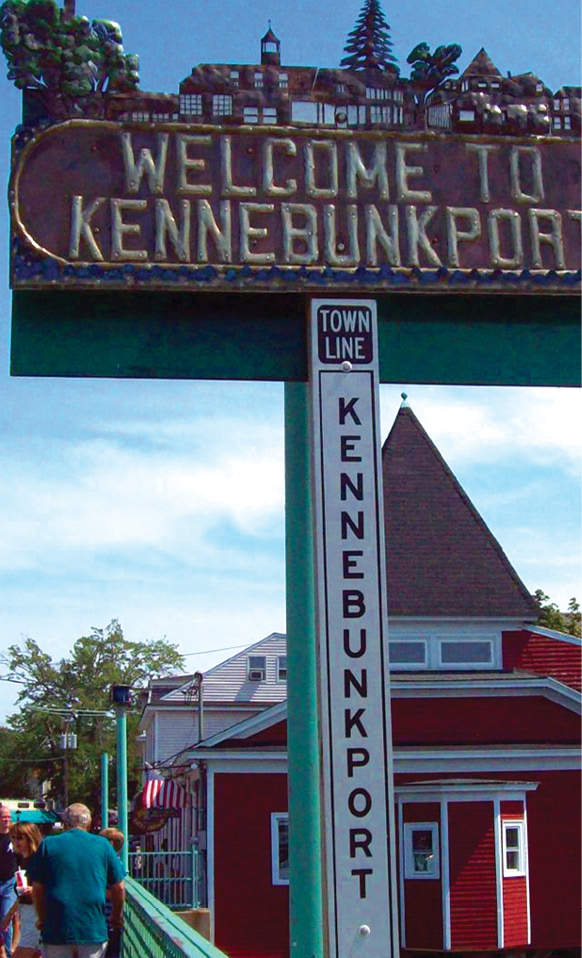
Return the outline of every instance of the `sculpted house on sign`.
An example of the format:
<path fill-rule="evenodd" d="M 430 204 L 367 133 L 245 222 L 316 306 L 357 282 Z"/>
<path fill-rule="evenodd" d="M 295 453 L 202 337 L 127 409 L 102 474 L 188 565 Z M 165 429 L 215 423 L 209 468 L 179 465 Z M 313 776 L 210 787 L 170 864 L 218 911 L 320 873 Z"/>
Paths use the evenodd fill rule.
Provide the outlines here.
<path fill-rule="evenodd" d="M 374 288 L 422 282 L 441 287 L 458 271 L 494 290 L 502 278 L 527 290 L 539 273 L 558 290 L 570 291 L 580 270 L 580 89 L 566 86 L 553 93 L 532 73 L 503 77 L 483 49 L 457 79 L 460 48 L 454 44 L 431 51 L 421 43 L 410 53 L 411 79 L 402 78 L 386 40 L 362 46 L 350 35 L 341 69 L 282 66 L 280 42 L 271 29 L 262 37 L 260 64 L 203 64 L 195 67 L 174 95 L 139 91 L 135 65 L 111 71 L 106 56 L 99 68 L 109 81 L 66 97 L 48 70 L 34 78 L 21 67 L 26 54 L 3 36 L 4 50 L 25 97 L 24 125 L 15 136 L 11 198 L 14 247 L 12 278 L 15 287 L 106 281 L 113 286 L 201 284 L 307 288 L 314 279 L 350 289 L 356 271 Z M 75 16 L 69 2 L 65 19 L 74 35 Z M 113 32 L 94 25 L 94 43 Z"/>

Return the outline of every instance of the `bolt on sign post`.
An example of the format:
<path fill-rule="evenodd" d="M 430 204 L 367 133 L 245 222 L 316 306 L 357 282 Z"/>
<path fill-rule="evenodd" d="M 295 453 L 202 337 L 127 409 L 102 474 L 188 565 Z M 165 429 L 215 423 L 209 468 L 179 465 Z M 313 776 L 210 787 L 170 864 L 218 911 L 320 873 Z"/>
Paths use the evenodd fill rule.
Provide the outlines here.
<path fill-rule="evenodd" d="M 372 300 L 313 299 L 311 303 L 310 352 L 317 600 L 316 609 L 322 773 L 322 812 L 324 852 L 325 922 L 329 958 L 347 958 L 355 953 L 370 958 L 390 958 L 398 954 L 391 732 L 388 664 L 386 583 L 378 387 L 379 383 L 376 302 Z"/>

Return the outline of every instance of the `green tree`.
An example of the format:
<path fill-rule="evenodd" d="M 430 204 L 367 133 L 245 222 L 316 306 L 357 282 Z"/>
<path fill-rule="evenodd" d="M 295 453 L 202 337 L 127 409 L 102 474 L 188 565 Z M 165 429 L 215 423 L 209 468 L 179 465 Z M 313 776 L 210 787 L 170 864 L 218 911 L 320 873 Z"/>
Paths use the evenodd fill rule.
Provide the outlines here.
<path fill-rule="evenodd" d="M 6 0 L 0 7 L 0 41 L 8 63 L 8 76 L 18 88 L 35 91 L 49 115 L 56 117 L 87 113 L 103 113 L 103 94 L 109 90 L 130 90 L 136 88 L 139 81 L 137 56 L 123 54 L 121 27 L 113 21 L 95 20 L 90 23 L 86 17 L 66 16 L 53 0 Z"/>
<path fill-rule="evenodd" d="M 378 0 L 365 0 L 354 28 L 348 36 L 344 50 L 347 56 L 342 59 L 341 66 L 352 71 L 359 71 L 373 69 L 394 74 L 398 74 L 398 69 L 395 65 L 397 61 L 396 57 L 392 54 L 392 42 L 390 38 L 390 29 Z"/>
<path fill-rule="evenodd" d="M 459 70 L 454 61 L 458 59 L 462 52 L 462 48 L 458 44 L 442 45 L 438 47 L 431 54 L 429 45 L 425 42 L 416 45 L 407 58 L 407 63 L 412 64 L 411 80 L 423 93 L 423 99 L 431 91 L 437 88 L 449 76 L 458 74 Z"/>
<path fill-rule="evenodd" d="M 68 750 L 69 794 L 72 800 L 82 801 L 97 809 L 99 803 L 100 781 L 100 754 L 104 751 L 114 754 L 115 726 L 109 700 L 111 684 L 131 685 L 134 690 L 144 689 L 151 678 L 182 671 L 184 667 L 183 658 L 175 646 L 165 640 L 134 642 L 127 640 L 118 621 L 113 619 L 105 629 L 92 629 L 90 635 L 79 638 L 74 644 L 69 656 L 55 662 L 33 638 L 26 638 L 22 646 L 12 645 L 3 657 L 4 667 L 11 679 L 22 684 L 17 701 L 21 709 L 8 719 L 8 727 L 0 738 L 0 776 L 4 792 L 9 781 L 12 793 L 27 794 L 30 773 L 50 780 L 52 794 L 59 799 L 64 795 L 63 755 L 58 738 L 63 731 L 63 717 L 57 710 L 67 710 L 75 718 L 71 729 L 77 733 L 77 750 Z M 139 717 L 136 710 L 128 715 L 128 751 L 131 788 L 135 789 L 139 781 L 135 737 Z"/>
<path fill-rule="evenodd" d="M 567 633 L 578 637 L 582 637 L 582 618 L 578 601 L 574 597 L 569 600 L 568 610 L 563 613 L 543 590 L 539 589 L 533 594 L 540 611 L 540 615 L 538 619 L 538 624 L 544 627 Z"/>

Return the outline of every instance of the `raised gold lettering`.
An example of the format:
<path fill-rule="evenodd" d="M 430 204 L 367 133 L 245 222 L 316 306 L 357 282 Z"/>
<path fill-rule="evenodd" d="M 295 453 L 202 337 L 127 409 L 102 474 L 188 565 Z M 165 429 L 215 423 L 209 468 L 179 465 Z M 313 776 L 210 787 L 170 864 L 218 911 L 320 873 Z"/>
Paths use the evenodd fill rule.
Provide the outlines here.
<path fill-rule="evenodd" d="M 105 197 L 98 197 L 83 211 L 83 197 L 75 194 L 72 198 L 71 227 L 69 245 L 69 258 L 74 259 L 80 259 L 80 242 L 83 237 L 94 261 L 103 261 L 103 256 L 92 231 L 90 223 L 95 212 L 105 201 Z"/>
<path fill-rule="evenodd" d="M 523 265 L 524 260 L 521 224 L 521 216 L 517 211 L 506 209 L 495 209 L 490 211 L 488 218 L 488 232 L 490 252 L 490 265 L 496 268 L 502 268 L 512 269 Z M 512 256 L 501 256 L 500 225 L 503 221 L 509 225 L 511 242 Z"/>
<path fill-rule="evenodd" d="M 365 206 L 366 241 L 367 245 L 367 264 L 373 266 L 378 266 L 378 245 L 383 249 L 386 261 L 392 266 L 401 266 L 399 242 L 399 225 L 398 208 L 394 203 L 387 206 L 387 214 L 389 232 L 387 232 L 380 213 L 375 205 L 370 204 Z"/>
<path fill-rule="evenodd" d="M 318 243 L 317 210 L 312 204 L 298 204 L 283 203 L 281 207 L 283 238 L 283 262 L 291 264 L 311 264 L 316 262 L 319 254 Z M 304 227 L 298 227 L 293 224 L 294 216 L 302 216 L 306 222 Z M 294 247 L 297 242 L 302 242 L 306 249 L 302 252 L 296 251 Z"/>
<path fill-rule="evenodd" d="M 138 193 L 144 172 L 147 178 L 150 193 L 159 194 L 163 193 L 169 134 L 165 133 L 157 133 L 158 154 L 155 162 L 149 148 L 141 148 L 137 164 L 135 161 L 132 143 L 132 136 L 131 132 L 123 131 L 121 135 L 122 152 L 124 164 L 126 189 L 127 193 Z"/>
<path fill-rule="evenodd" d="M 126 235 L 139 236 L 141 232 L 140 224 L 124 222 L 122 214 L 126 211 L 144 211 L 147 207 L 147 201 L 143 199 L 110 199 L 112 220 L 111 231 L 111 255 L 113 260 L 134 261 L 146 261 L 149 257 L 146 249 L 126 249 L 123 244 Z"/>
<path fill-rule="evenodd" d="M 446 212 L 449 264 L 456 267 L 460 266 L 458 245 L 459 241 L 471 242 L 479 238 L 481 234 L 481 223 L 479 211 L 475 208 L 465 207 L 452 207 L 446 206 Z M 468 230 L 460 230 L 457 223 L 458 219 L 468 221 Z"/>
<path fill-rule="evenodd" d="M 528 212 L 530 225 L 532 248 L 532 264 L 534 269 L 544 269 L 541 248 L 542 243 L 552 246 L 554 252 L 555 268 L 560 269 L 565 269 L 565 262 L 562 229 L 562 217 L 558 211 L 551 209 L 536 209 L 530 208 Z M 542 232 L 540 228 L 540 221 L 545 221 L 550 223 L 550 233 Z"/>
<path fill-rule="evenodd" d="M 231 200 L 222 200 L 219 205 L 221 224 L 222 229 L 217 225 L 211 205 L 207 200 L 197 200 L 198 242 L 197 250 L 199 262 L 208 262 L 208 235 L 210 234 L 215 245 L 219 260 L 226 263 L 232 263 L 231 223 Z"/>
<path fill-rule="evenodd" d="M 191 262 L 190 239 L 190 231 L 191 211 L 190 200 L 180 200 L 181 220 L 181 226 L 179 230 L 168 201 L 159 197 L 155 202 L 155 247 L 154 258 L 158 261 L 167 261 L 166 235 L 168 235 L 178 258 L 182 262 Z"/>
<path fill-rule="evenodd" d="M 418 190 L 414 190 L 409 187 L 408 178 L 412 176 L 419 176 L 424 174 L 424 168 L 421 166 L 408 166 L 406 162 L 407 159 L 406 152 L 426 152 L 428 148 L 426 144 L 418 143 L 396 143 L 396 175 L 397 195 L 398 201 L 419 202 L 425 202 L 430 203 L 432 199 L 431 191 Z"/>
<path fill-rule="evenodd" d="M 263 190 L 266 195 L 279 196 L 288 196 L 297 191 L 297 182 L 294 178 L 287 180 L 285 186 L 276 185 L 274 182 L 273 153 L 275 149 L 284 151 L 287 156 L 295 156 L 297 152 L 296 144 L 290 138 L 272 138 L 266 139 L 263 145 Z"/>
<path fill-rule="evenodd" d="M 176 139 L 178 183 L 178 192 L 183 193 L 208 195 L 212 193 L 212 186 L 208 184 L 188 182 L 188 170 L 203 172 L 206 168 L 206 160 L 200 157 L 194 158 L 188 155 L 188 149 L 189 145 L 202 146 L 210 146 L 212 141 L 210 136 L 200 135 L 179 134 Z"/>
<path fill-rule="evenodd" d="M 268 237 L 268 229 L 264 227 L 254 227 L 250 225 L 250 214 L 268 214 L 274 211 L 274 204 L 247 203 L 241 202 L 239 210 L 240 226 L 240 259 L 246 263 L 273 263 L 276 255 L 272 252 L 252 252 L 249 243 L 255 244 L 258 238 Z"/>
<path fill-rule="evenodd" d="M 358 180 L 365 188 L 370 189 L 378 182 L 379 195 L 381 199 L 389 199 L 389 185 L 386 164 L 386 142 L 374 142 L 373 165 L 369 168 L 365 165 L 360 153 L 358 144 L 350 140 L 345 146 L 347 194 L 348 198 L 356 198 L 358 194 Z"/>

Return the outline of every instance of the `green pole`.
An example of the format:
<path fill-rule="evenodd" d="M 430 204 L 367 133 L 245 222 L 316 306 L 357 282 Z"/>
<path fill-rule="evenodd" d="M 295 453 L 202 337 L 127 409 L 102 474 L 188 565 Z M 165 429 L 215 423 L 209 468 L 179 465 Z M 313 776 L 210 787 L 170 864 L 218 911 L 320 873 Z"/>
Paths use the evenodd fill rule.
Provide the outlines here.
<path fill-rule="evenodd" d="M 101 754 L 101 827 L 103 828 L 108 826 L 109 822 L 109 801 L 108 797 L 109 793 L 108 759 L 109 759 L 108 753 L 105 752 Z"/>
<path fill-rule="evenodd" d="M 128 843 L 129 839 L 128 824 L 128 802 L 127 779 L 127 723 L 126 712 L 123 707 L 117 707 L 116 712 L 116 732 L 117 784 L 118 826 L 124 836 L 125 841 L 121 853 L 121 859 L 126 869 L 128 868 Z"/>
<path fill-rule="evenodd" d="M 314 576 L 313 521 L 310 457 L 309 397 L 307 384 L 285 382 L 286 596 L 288 677 L 288 760 L 290 903 L 290 958 L 323 958 L 323 937 L 319 753 L 317 714 L 317 689 Z"/>

